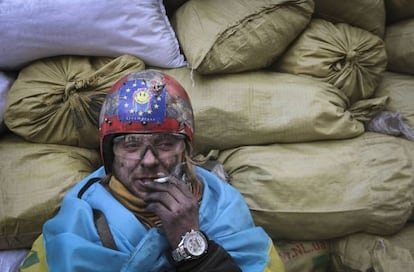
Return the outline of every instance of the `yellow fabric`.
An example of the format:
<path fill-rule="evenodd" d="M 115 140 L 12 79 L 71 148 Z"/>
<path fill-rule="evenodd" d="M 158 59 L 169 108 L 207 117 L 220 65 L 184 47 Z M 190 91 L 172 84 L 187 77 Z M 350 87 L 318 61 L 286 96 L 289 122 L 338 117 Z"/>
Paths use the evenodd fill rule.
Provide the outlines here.
<path fill-rule="evenodd" d="M 273 243 L 273 241 L 270 245 L 268 252 L 269 260 L 269 261 L 266 268 L 265 268 L 264 272 L 286 272 L 286 270 L 283 262 Z"/>
<path fill-rule="evenodd" d="M 161 226 L 161 221 L 159 217 L 153 213 L 145 211 L 146 206 L 145 202 L 141 199 L 135 196 L 131 193 L 128 190 L 118 179 L 112 176 L 109 182 L 109 189 L 115 198 L 120 202 L 128 209 L 132 212 L 148 227 Z"/>
<path fill-rule="evenodd" d="M 46 255 L 44 246 L 43 241 L 43 235 L 41 234 L 35 241 L 32 246 L 32 248 L 28 255 L 27 255 L 19 269 L 19 272 L 45 272 L 49 271 L 46 259 Z"/>

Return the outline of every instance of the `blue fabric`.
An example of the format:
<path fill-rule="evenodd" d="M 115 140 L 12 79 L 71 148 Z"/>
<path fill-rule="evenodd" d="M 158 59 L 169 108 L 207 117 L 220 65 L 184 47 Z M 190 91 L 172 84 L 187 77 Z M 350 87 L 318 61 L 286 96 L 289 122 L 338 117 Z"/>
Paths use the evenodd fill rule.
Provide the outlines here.
<path fill-rule="evenodd" d="M 105 190 L 99 183 L 95 183 L 86 191 L 81 200 L 76 196 L 80 189 L 91 177 L 103 177 L 105 173 L 102 167 L 80 182 L 66 194 L 59 212 L 56 216 L 45 223 L 43 232 L 48 264 L 50 271 L 97 271 L 101 272 L 126 271 L 154 272 L 167 271 L 175 271 L 165 256 L 170 252 L 168 242 L 161 229 L 153 228 L 147 231 L 131 212 L 124 207 Z M 221 245 L 232 257 L 244 272 L 259 272 L 264 270 L 269 260 L 268 251 L 271 244 L 271 240 L 262 228 L 255 226 L 247 206 L 239 192 L 227 183 L 221 180 L 211 173 L 196 166 L 196 173 L 204 185 L 203 199 L 200 208 L 200 226 L 210 239 Z M 92 208 L 96 208 L 104 212 L 119 250 L 117 251 L 103 247 L 93 222 Z"/>

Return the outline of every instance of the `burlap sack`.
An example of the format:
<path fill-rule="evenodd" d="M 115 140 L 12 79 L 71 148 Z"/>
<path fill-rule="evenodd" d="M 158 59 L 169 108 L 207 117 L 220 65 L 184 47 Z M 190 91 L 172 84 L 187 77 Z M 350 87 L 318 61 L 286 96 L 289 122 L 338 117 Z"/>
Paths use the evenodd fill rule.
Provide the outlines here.
<path fill-rule="evenodd" d="M 300 241 L 278 240 L 274 240 L 274 244 L 275 244 L 280 256 L 285 265 L 286 272 L 329 272 L 328 268 L 330 261 L 330 254 L 329 243 L 326 241 Z"/>
<path fill-rule="evenodd" d="M 414 17 L 414 6 L 412 0 L 383 0 L 385 1 L 386 13 L 387 23 L 389 24 L 405 19 L 412 17 Z"/>
<path fill-rule="evenodd" d="M 220 152 L 219 158 L 229 176 L 229 180 L 244 196 L 251 210 L 256 223 L 264 227 L 273 239 L 307 240 L 323 240 L 342 236 L 361 231 L 382 235 L 394 233 L 401 229 L 411 214 L 414 198 L 413 190 L 414 178 L 412 160 L 401 143 L 404 139 L 373 133 L 366 133 L 353 139 L 290 144 L 277 144 L 265 146 L 247 146 Z"/>
<path fill-rule="evenodd" d="M 190 0 L 178 9 L 172 19 L 172 24 L 185 56 L 191 68 L 203 74 L 231 73 L 258 69 L 269 66 L 288 46 L 308 24 L 313 10 L 313 1 L 307 0 L 266 0 L 256 1 L 244 0 L 232 1 L 210 0 Z"/>
<path fill-rule="evenodd" d="M 388 56 L 388 63 L 387 70 L 394 72 L 410 74 L 414 75 L 414 46 L 413 48 L 414 40 L 414 18 L 411 18 L 389 25 L 386 30 L 385 41 L 386 48 Z"/>
<path fill-rule="evenodd" d="M 351 112 L 347 111 L 348 101 L 344 94 L 332 85 L 304 77 L 267 71 L 261 71 L 224 75 L 204 76 L 185 68 L 179 69 L 167 69 L 163 71 L 172 76 L 180 82 L 188 92 L 194 109 L 196 129 L 195 146 L 196 152 L 207 153 L 211 148 L 220 150 L 245 145 L 255 145 L 279 142 L 299 142 L 328 139 L 341 139 L 354 137 L 363 133 L 364 129 L 363 123 L 354 118 Z"/>
<path fill-rule="evenodd" d="M 347 236 L 340 239 L 331 241 L 332 263 L 335 270 L 339 272 L 344 271 L 348 271 L 363 272 L 367 271 L 378 272 L 403 272 L 414 271 L 414 225 L 411 223 L 405 226 L 401 231 L 394 235 L 388 236 L 377 236 L 364 233 L 359 233 Z"/>
<path fill-rule="evenodd" d="M 362 1 L 358 0 L 349 0 L 345 1 L 341 0 L 315 0 L 315 6 L 314 17 L 321 18 L 334 23 L 344 23 L 364 29 L 377 35 L 382 38 L 385 32 L 386 12 L 384 2 L 384 0 L 366 0 Z"/>
<path fill-rule="evenodd" d="M 124 55 L 117 58 L 62 56 L 37 61 L 21 70 L 8 95 L 4 119 L 6 124 L 11 131 L 29 141 L 40 143 L 62 144 L 90 148 L 97 148 L 99 144 L 98 122 L 100 109 L 107 92 L 117 80 L 127 73 L 136 70 L 142 70 L 146 67 L 141 60 L 132 56 Z"/>
<path fill-rule="evenodd" d="M 63 196 L 68 189 L 100 166 L 100 154 L 95 150 L 62 145 L 29 143 L 15 135 L 9 134 L 0 138 L 0 241 L 0 249 L 29 248 L 40 233 L 44 222 L 52 216 L 58 210 Z"/>
<path fill-rule="evenodd" d="M 389 102 L 386 106 L 386 110 L 393 112 L 400 112 L 402 115 L 404 121 L 414 130 L 414 75 L 402 74 L 400 73 L 386 72 L 383 77 L 375 93 L 375 97 L 390 97 Z"/>
<path fill-rule="evenodd" d="M 407 153 L 410 157 L 413 162 L 414 160 L 414 142 L 410 140 L 406 139 L 408 140 L 403 140 L 402 143 L 404 146 Z M 414 206 L 410 217 L 408 220 L 412 222 L 414 221 Z M 414 174 L 414 167 L 412 167 L 412 170 Z"/>
<path fill-rule="evenodd" d="M 387 59 L 385 47 L 383 40 L 377 36 L 362 29 L 339 23 L 335 24 L 322 19 L 313 19 L 309 26 L 272 67 L 272 69 L 277 71 L 301 75 L 311 76 L 325 82 L 329 82 L 344 92 L 353 104 L 359 100 L 372 97 L 375 90 L 380 81 L 387 64 Z"/>

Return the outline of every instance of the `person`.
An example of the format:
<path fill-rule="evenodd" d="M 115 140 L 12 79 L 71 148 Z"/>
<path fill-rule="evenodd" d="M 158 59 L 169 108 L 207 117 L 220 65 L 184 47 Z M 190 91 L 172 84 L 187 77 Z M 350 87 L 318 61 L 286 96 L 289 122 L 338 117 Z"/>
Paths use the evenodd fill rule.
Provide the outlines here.
<path fill-rule="evenodd" d="M 212 173 L 196 164 L 192 159 L 192 151 L 194 140 L 194 116 L 189 96 L 181 85 L 173 78 L 157 70 L 150 69 L 131 73 L 120 79 L 107 94 L 100 113 L 100 148 L 103 166 L 77 184 L 65 195 L 59 213 L 44 224 L 42 233 L 48 269 L 52 271 L 144 271 L 221 271 L 225 272 L 240 271 L 284 271 L 283 264 L 270 238 L 262 228 L 255 225 L 247 205 L 242 196 L 235 188 Z"/>

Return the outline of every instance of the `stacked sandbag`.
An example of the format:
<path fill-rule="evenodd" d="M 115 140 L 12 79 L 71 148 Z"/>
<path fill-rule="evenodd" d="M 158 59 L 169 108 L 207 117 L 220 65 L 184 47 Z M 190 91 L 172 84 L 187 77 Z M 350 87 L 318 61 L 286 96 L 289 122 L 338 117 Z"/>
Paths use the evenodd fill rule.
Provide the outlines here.
<path fill-rule="evenodd" d="M 229 180 L 245 197 L 257 223 L 265 228 L 274 240 L 289 272 L 336 271 L 327 267 L 330 250 L 326 248 L 327 239 L 347 238 L 356 233 L 370 233 L 378 236 L 393 235 L 401 231 L 413 212 L 414 149 L 411 142 L 405 139 L 366 131 L 368 122 L 385 111 L 399 113 L 402 121 L 412 127 L 410 82 L 412 73 L 410 51 L 404 51 L 398 42 L 410 40 L 410 20 L 414 15 L 405 0 L 330 1 L 324 0 L 209 1 L 199 0 L 164 0 L 173 27 L 188 63 L 188 68 L 161 69 L 170 65 L 165 55 L 146 51 L 150 56 L 166 61 L 158 65 L 142 56 L 144 63 L 160 69 L 176 78 L 188 91 L 193 104 L 196 122 L 196 153 L 211 154 L 211 149 L 217 149 L 217 157 L 223 164 Z M 14 134 L 19 134 L 27 140 L 47 144 L 97 147 L 97 113 L 108 87 L 74 88 L 95 82 L 93 75 L 66 81 L 53 79 L 51 75 L 67 76 L 68 66 L 87 67 L 75 74 L 95 75 L 113 60 L 99 59 L 99 65 L 79 64 L 75 57 L 58 56 L 54 60 L 62 64 L 34 62 L 43 73 L 29 67 L 23 68 L 19 79 L 26 79 L 20 92 L 9 104 L 13 111 L 7 111 Z M 145 23 L 144 27 L 153 39 L 144 39 L 148 46 L 156 47 L 160 24 Z M 53 85 L 53 94 L 30 92 L 29 85 L 39 86 L 43 77 L 46 85 Z M 100 43 L 95 36 L 77 41 L 91 40 L 92 45 L 120 47 L 120 43 Z M 117 3 L 116 14 L 127 12 L 131 3 Z M 133 6 L 140 10 L 152 1 L 148 0 Z M 58 108 L 65 108 L 56 119 L 50 122 Z M 355 253 L 363 255 L 364 246 L 354 248 Z M 14 143 L 0 139 L 10 150 Z M 0 22 L 11 21 L 9 12 Z M 59 197 L 66 190 L 67 186 L 59 188 Z M 105 29 L 113 32 L 113 24 L 109 23 Z M 23 44 L 28 44 L 24 34 L 20 38 Z M 51 215 L 48 211 L 40 216 L 44 219 Z M 55 179 L 58 173 L 45 172 Z M 49 5 L 63 5 L 61 1 L 55 1 Z M 68 97 L 71 102 L 70 108 L 64 102 Z M 152 18 L 166 20 L 165 15 Z M 393 5 L 393 18 L 388 16 Z M 19 31 L 12 31 L 15 40 Z M 159 0 L 152 6 L 159 8 Z M 21 222 L 19 215 L 13 222 Z M 178 41 L 170 40 L 173 47 Z M 87 29 L 103 25 L 98 23 Z M 388 25 L 385 27 L 385 11 Z M 133 34 L 130 38 L 143 36 Z"/>
<path fill-rule="evenodd" d="M 384 0 L 385 2 L 386 12 L 387 24 L 391 24 L 395 22 L 414 17 L 414 6 L 412 0 Z"/>
<path fill-rule="evenodd" d="M 289 272 L 317 272 L 330 271 L 326 269 L 328 269 L 330 264 L 330 245 L 329 241 L 298 241 L 278 240 L 274 240 L 274 243 L 283 262 L 284 262 L 286 271 Z"/>
<path fill-rule="evenodd" d="M 120 77 L 136 70 L 143 70 L 145 66 L 141 59 L 128 55 L 124 55 L 117 58 L 70 56 L 48 58 L 36 61 L 22 69 L 8 94 L 6 109 L 4 118 L 7 126 L 12 132 L 31 142 L 60 144 L 91 148 L 98 148 L 99 144 L 98 120 L 101 106 L 108 90 Z"/>
<path fill-rule="evenodd" d="M 343 23 L 363 29 L 377 35 L 382 38 L 385 32 L 386 15 L 384 0 L 366 0 L 362 1 L 358 0 L 349 0 L 345 1 L 339 0 L 314 0 L 315 4 L 315 8 L 313 16 L 315 18 L 321 18 L 336 24 L 337 23 Z M 396 3 L 402 0 L 395 0 Z M 393 0 L 385 0 L 385 2 L 391 1 Z M 323 38 L 327 38 L 324 35 Z M 409 0 L 405 2 L 411 1 Z"/>
<path fill-rule="evenodd" d="M 385 40 L 386 48 L 388 56 L 388 63 L 387 70 L 392 72 L 403 73 L 414 75 L 414 46 L 413 48 L 414 40 L 414 13 L 413 16 L 410 18 L 399 21 L 387 26 L 386 31 Z M 414 6 L 412 3 L 411 6 Z"/>
<path fill-rule="evenodd" d="M 403 121 L 407 123 L 409 127 L 414 128 L 414 109 L 413 105 L 414 99 L 414 75 L 405 74 L 390 72 L 386 72 L 383 77 L 375 93 L 375 97 L 388 97 L 390 98 L 384 110 L 392 112 L 396 112 L 401 113 Z"/>
<path fill-rule="evenodd" d="M 313 1 L 307 0 L 268 0 L 256 1 L 244 0 L 232 1 L 210 0 L 190 0 L 176 10 L 172 19 L 172 24 L 184 54 L 191 68 L 202 74 L 233 73 L 260 69 L 270 65 L 308 25 L 314 8 Z"/>
<path fill-rule="evenodd" d="M 87 1 L 79 0 L 70 1 L 62 0 L 44 0 L 40 2 L 36 0 L 15 0 L 11 1 L 0 1 L 0 35 L 2 39 L 0 45 L 1 56 L 0 61 L 0 70 L 19 70 L 27 65 L 32 61 L 47 57 L 68 55 L 119 57 L 125 53 L 142 59 L 146 64 L 169 68 L 186 66 L 185 57 L 181 54 L 178 41 L 169 21 L 162 0 L 140 0 L 139 4 L 129 0 L 91 0 Z"/>
<path fill-rule="evenodd" d="M 0 249 L 30 248 L 33 242 L 41 232 L 43 223 L 58 211 L 63 196 L 67 190 L 99 167 L 101 163 L 98 150 L 61 145 L 31 143 L 14 134 L 5 134 L 0 139 L 0 167 L 1 171 L 0 180 Z"/>
<path fill-rule="evenodd" d="M 290 47 L 271 69 L 278 71 L 300 75 L 310 76 L 319 80 L 330 83 L 343 91 L 352 103 L 364 99 L 372 97 L 377 86 L 387 65 L 387 58 L 384 41 L 377 36 L 365 30 L 342 23 L 335 24 L 323 19 L 313 19 L 310 24 L 306 29 Z"/>
<path fill-rule="evenodd" d="M 414 180 L 413 162 L 406 148 L 401 142 L 406 140 L 381 134 L 367 132 L 353 139 L 290 144 L 276 144 L 264 146 L 248 146 L 222 151 L 218 157 L 228 174 L 230 182 L 243 194 L 257 223 L 265 228 L 274 239 L 308 240 L 321 240 L 339 237 L 357 232 L 364 232 L 383 235 L 396 233 L 403 227 L 411 214 L 413 208 L 414 198 L 413 188 Z"/>
<path fill-rule="evenodd" d="M 332 261 L 335 271 L 353 271 L 357 272 L 374 271 L 382 271 L 403 272 L 414 271 L 414 224 L 409 223 L 398 233 L 394 235 L 384 236 L 373 235 L 365 233 L 358 233 L 337 239 L 331 241 Z"/>
<path fill-rule="evenodd" d="M 275 143 L 307 142 L 316 140 L 343 139 L 355 137 L 364 132 L 364 123 L 357 118 L 364 119 L 363 109 L 382 109 L 386 104 L 386 100 L 380 99 L 371 101 L 365 105 L 355 109 L 360 117 L 354 118 L 352 111 L 347 110 L 349 106 L 349 99 L 338 89 L 330 84 L 291 74 L 266 71 L 247 72 L 235 74 L 211 75 L 207 76 L 191 71 L 187 68 L 169 69 L 162 70 L 177 79 L 189 93 L 194 109 L 196 129 L 196 152 L 205 153 L 212 149 L 222 150 L 239 146 L 268 144 Z M 373 114 L 370 110 L 366 110 L 367 116 Z"/>

